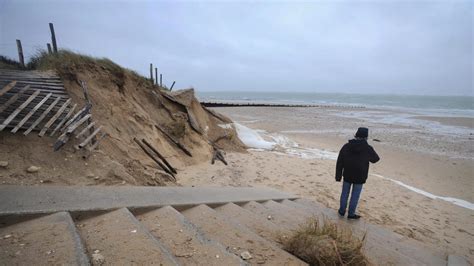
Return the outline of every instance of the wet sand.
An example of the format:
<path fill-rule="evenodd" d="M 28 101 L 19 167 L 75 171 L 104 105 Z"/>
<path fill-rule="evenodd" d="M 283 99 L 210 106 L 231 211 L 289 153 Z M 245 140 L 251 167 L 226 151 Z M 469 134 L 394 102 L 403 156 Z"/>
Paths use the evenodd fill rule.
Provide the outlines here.
<path fill-rule="evenodd" d="M 470 130 L 459 130 L 448 128 L 426 128 L 428 124 L 392 123 L 387 120 L 379 122 L 370 116 L 387 118 L 386 110 L 358 110 L 356 114 L 352 110 L 296 108 L 216 108 L 216 110 L 229 116 L 237 122 L 251 128 L 262 130 L 260 134 L 269 141 L 284 140 L 274 151 L 250 151 L 246 153 L 232 153 L 226 155 L 229 166 L 225 166 L 219 163 L 212 165 L 206 163 L 185 169 L 178 175 L 178 182 L 184 185 L 251 186 L 269 186 L 318 201 L 333 209 L 338 207 L 341 184 L 334 181 L 335 161 L 331 156 L 336 155 L 340 148 L 354 133 L 357 126 L 367 126 L 371 129 L 369 142 L 376 150 L 382 159 L 379 163 L 371 166 L 369 178 L 364 188 L 359 205 L 358 210 L 363 217 L 370 222 L 382 225 L 407 237 L 414 238 L 434 247 L 465 256 L 474 262 L 474 210 L 439 199 L 433 199 L 379 176 L 387 177 L 438 196 L 451 197 L 474 203 L 474 181 L 473 146 Z M 330 155 L 325 159 L 317 158 L 317 150 Z M 455 134 L 445 134 L 451 129 Z M 375 138 L 381 142 L 371 141 Z"/>

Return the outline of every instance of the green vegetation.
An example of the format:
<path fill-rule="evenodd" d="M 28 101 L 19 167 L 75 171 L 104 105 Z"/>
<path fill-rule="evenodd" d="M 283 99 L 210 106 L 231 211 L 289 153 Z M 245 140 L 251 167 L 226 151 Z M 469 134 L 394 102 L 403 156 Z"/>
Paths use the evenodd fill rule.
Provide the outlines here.
<path fill-rule="evenodd" d="M 365 240 L 365 235 L 360 239 L 354 236 L 349 228 L 341 227 L 325 218 L 322 224 L 317 217 L 310 219 L 297 230 L 289 237 L 282 238 L 284 249 L 311 265 L 371 265 L 362 252 L 362 248 Z"/>

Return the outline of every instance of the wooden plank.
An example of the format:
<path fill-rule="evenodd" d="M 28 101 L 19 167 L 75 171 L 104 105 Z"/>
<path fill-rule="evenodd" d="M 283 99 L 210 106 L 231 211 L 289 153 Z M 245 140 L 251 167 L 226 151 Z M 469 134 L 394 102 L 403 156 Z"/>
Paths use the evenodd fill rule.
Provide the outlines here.
<path fill-rule="evenodd" d="M 38 81 L 24 80 L 18 79 L 14 79 L 14 81 L 17 81 L 18 85 L 23 85 L 21 84 L 29 85 L 27 84 L 42 86 L 50 87 L 55 88 L 59 88 L 64 89 L 63 84 L 58 82 L 52 82 Z M 10 82 L 9 80 L 5 79 L 0 79 L 0 83 L 6 82 Z"/>
<path fill-rule="evenodd" d="M 50 136 L 53 136 L 66 122 L 73 113 L 75 109 L 77 106 L 77 104 L 74 104 L 72 108 L 70 108 L 69 112 L 67 114 L 55 128 L 50 134 Z"/>
<path fill-rule="evenodd" d="M 32 95 L 24 102 L 12 113 L 10 115 L 0 126 L 0 131 L 2 131 L 11 121 L 12 120 L 28 105 L 40 92 L 41 91 L 37 91 Z"/>
<path fill-rule="evenodd" d="M 173 143 L 179 148 L 186 154 L 191 157 L 192 157 L 192 155 L 188 149 L 178 141 L 176 140 L 160 127 L 157 125 L 154 126 L 159 130 Z"/>
<path fill-rule="evenodd" d="M 88 150 L 90 152 L 92 152 L 95 148 L 96 150 L 96 148 L 101 140 L 106 136 L 107 136 L 107 133 L 106 132 L 102 132 L 102 133 L 97 139 L 96 137 L 96 142 L 89 147 Z"/>
<path fill-rule="evenodd" d="M 87 104 L 86 106 L 85 106 L 74 115 L 73 118 L 72 118 L 68 121 L 66 123 L 60 131 L 62 132 L 63 131 L 67 129 L 67 127 L 77 120 L 78 117 L 82 115 L 83 115 L 83 113 L 87 110 L 88 106 Z"/>
<path fill-rule="evenodd" d="M 96 134 L 97 136 L 97 133 L 101 130 L 102 126 L 99 126 L 94 132 L 85 139 L 82 143 L 78 145 L 81 149 L 87 145 L 95 136 Z"/>
<path fill-rule="evenodd" d="M 14 133 L 16 133 L 31 116 L 52 96 L 52 93 L 49 93 L 24 117 L 11 132 Z"/>
<path fill-rule="evenodd" d="M 76 135 L 76 139 L 80 138 L 82 136 L 96 124 L 96 122 L 94 121 L 92 122 L 79 133 Z"/>
<path fill-rule="evenodd" d="M 21 40 L 17 39 L 16 41 L 18 52 L 19 57 L 19 61 L 22 67 L 25 67 L 24 58 L 23 50 L 22 47 Z"/>
<path fill-rule="evenodd" d="M 2 90 L 0 90 L 0 97 L 10 90 L 11 89 L 16 85 L 17 81 L 13 81 L 11 82 L 2 88 Z"/>
<path fill-rule="evenodd" d="M 90 118 L 91 114 L 84 115 L 81 119 L 70 125 L 67 129 L 57 140 L 54 145 L 54 151 L 56 151 L 58 150 L 69 141 L 69 138 L 72 133 L 82 124 L 88 120 Z"/>
<path fill-rule="evenodd" d="M 0 107 L 0 113 L 1 113 L 9 106 L 13 103 L 26 91 L 30 88 L 28 84 L 27 86 L 23 87 L 18 93 L 14 95 L 6 102 L 1 106 Z"/>
<path fill-rule="evenodd" d="M 27 135 L 41 122 L 56 105 L 61 99 L 61 98 L 59 95 L 53 102 L 41 115 L 27 130 L 23 133 L 25 136 Z"/>
<path fill-rule="evenodd" d="M 55 31 L 54 32 L 54 27 L 53 23 L 49 23 L 49 27 L 50 27 L 52 43 L 53 51 L 55 53 L 59 52 L 58 51 L 56 40 Z"/>
<path fill-rule="evenodd" d="M 68 127 L 65 133 L 67 134 L 71 134 L 73 132 L 80 126 L 85 122 L 91 117 L 91 114 L 87 114 L 78 121 L 77 122 L 73 124 Z"/>
<path fill-rule="evenodd" d="M 142 139 L 142 142 L 156 154 L 163 162 L 168 168 L 171 171 L 176 174 L 178 174 L 177 173 L 176 169 L 169 164 L 169 163 L 161 153 L 157 150 L 149 143 L 144 139 Z"/>
<path fill-rule="evenodd" d="M 39 135 L 40 137 L 44 136 L 44 135 L 49 128 L 59 117 L 65 110 L 71 101 L 71 99 L 68 99 L 60 108 L 52 118 L 48 121 L 40 132 Z"/>
<path fill-rule="evenodd" d="M 163 170 L 174 178 L 175 181 L 176 179 L 173 173 L 164 165 L 156 158 L 155 157 L 138 139 L 134 138 L 134 140 L 147 155 L 160 166 Z"/>

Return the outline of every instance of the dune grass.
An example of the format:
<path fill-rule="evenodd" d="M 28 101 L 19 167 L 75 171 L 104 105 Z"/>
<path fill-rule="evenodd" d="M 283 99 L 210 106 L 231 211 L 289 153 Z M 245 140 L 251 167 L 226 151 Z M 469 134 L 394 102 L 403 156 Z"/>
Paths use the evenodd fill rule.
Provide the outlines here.
<path fill-rule="evenodd" d="M 342 227 L 330 221 L 325 217 L 321 223 L 317 217 L 308 220 L 296 230 L 293 234 L 281 239 L 284 249 L 311 265 L 371 265 L 365 256 L 362 251 L 365 239 L 365 235 L 360 239 L 354 236 L 350 228 Z"/>

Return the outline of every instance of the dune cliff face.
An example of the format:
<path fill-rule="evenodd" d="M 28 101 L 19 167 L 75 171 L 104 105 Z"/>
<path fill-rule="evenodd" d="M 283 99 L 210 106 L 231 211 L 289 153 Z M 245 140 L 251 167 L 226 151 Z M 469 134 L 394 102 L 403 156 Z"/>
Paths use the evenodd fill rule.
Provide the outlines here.
<path fill-rule="evenodd" d="M 115 185 L 166 185 L 170 179 L 162 170 L 137 144 L 134 139 L 144 139 L 160 152 L 178 172 L 186 166 L 204 162 L 210 162 L 215 148 L 236 151 L 244 151 L 244 146 L 237 137 L 235 129 L 218 125 L 231 123 L 229 119 L 203 107 L 195 97 L 193 89 L 174 92 L 165 91 L 152 86 L 150 82 L 130 71 L 113 69 L 90 63 L 82 66 L 69 65 L 66 71 L 57 71 L 63 81 L 66 90 L 75 103 L 82 107 L 85 103 L 82 89 L 78 81 L 86 81 L 92 106 L 92 115 L 103 127 L 108 136 L 102 140 L 98 148 L 88 159 L 84 159 L 81 151 L 77 152 L 71 143 L 67 143 L 61 150 L 53 153 L 52 144 L 55 140 L 48 137 L 39 138 L 34 134 L 27 136 L 14 135 L 7 132 L 0 132 L 0 161 L 8 161 L 8 167 L 0 170 L 0 180 L 6 184 L 39 184 L 46 183 L 51 184 L 90 185 L 94 184 Z M 168 138 L 159 128 L 163 130 L 189 150 L 193 157 L 188 155 Z M 25 170 L 33 165 L 41 168 L 37 173 L 29 173 Z"/>

